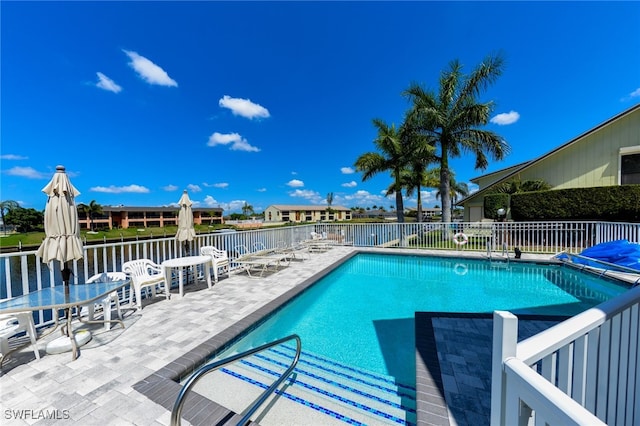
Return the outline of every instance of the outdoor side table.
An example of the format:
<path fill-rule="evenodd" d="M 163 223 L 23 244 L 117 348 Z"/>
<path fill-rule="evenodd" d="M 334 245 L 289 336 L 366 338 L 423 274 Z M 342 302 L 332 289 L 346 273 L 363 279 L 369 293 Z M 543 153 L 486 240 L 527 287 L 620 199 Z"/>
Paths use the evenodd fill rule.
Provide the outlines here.
<path fill-rule="evenodd" d="M 196 256 L 187 256 L 170 259 L 164 261 L 160 264 L 163 268 L 167 286 L 170 287 L 171 279 L 171 268 L 178 268 L 179 292 L 180 297 L 183 297 L 184 293 L 184 269 L 190 267 L 194 267 L 202 264 L 205 267 L 204 274 L 207 280 L 208 288 L 212 288 L 211 271 L 213 267 L 211 256 L 202 256 L 198 255 Z"/>

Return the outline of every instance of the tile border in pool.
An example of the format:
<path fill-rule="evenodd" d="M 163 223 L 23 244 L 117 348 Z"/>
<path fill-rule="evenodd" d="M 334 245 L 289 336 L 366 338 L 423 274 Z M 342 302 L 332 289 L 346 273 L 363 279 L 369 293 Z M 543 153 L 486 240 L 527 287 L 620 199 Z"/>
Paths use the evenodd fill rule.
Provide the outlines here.
<path fill-rule="evenodd" d="M 264 318 L 282 307 L 289 301 L 348 260 L 361 253 L 392 254 L 433 257 L 482 259 L 483 257 L 464 252 L 452 254 L 428 251 L 418 252 L 414 250 L 390 249 L 385 250 L 360 248 L 356 249 L 284 293 L 226 329 L 200 344 L 195 348 L 133 385 L 134 389 L 171 412 L 181 388 L 180 380 L 197 369 L 213 356 L 223 351 L 240 338 L 252 330 Z M 426 420 L 425 414 L 446 414 L 449 410 L 441 392 L 439 397 L 433 390 L 441 390 L 440 366 L 437 351 L 429 357 L 429 362 L 422 364 L 416 379 L 422 380 L 422 393 L 418 391 L 416 400 L 418 415 L 418 424 L 449 424 L 449 417 L 442 417 L 443 423 L 434 423 L 432 419 Z M 224 424 L 231 421 L 236 422 L 242 417 L 215 402 L 196 394 L 191 394 L 183 407 L 182 418 L 193 424 Z M 534 259 L 521 259 L 514 262 L 551 263 L 559 263 L 552 260 Z M 433 327 L 430 332 L 422 333 L 421 338 L 433 338 Z M 433 312 L 431 316 L 449 316 L 457 314 Z M 486 314 L 464 314 L 469 315 L 481 316 Z"/>

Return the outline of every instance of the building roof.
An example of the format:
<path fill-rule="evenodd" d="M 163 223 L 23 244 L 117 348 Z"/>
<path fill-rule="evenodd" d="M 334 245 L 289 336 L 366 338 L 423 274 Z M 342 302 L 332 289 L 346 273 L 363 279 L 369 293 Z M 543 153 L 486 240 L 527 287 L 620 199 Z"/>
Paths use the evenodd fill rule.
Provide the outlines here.
<path fill-rule="evenodd" d="M 271 205 L 267 208 L 274 208 L 282 211 L 286 210 L 293 211 L 326 211 L 328 208 L 328 206 L 314 205 Z M 350 209 L 342 206 L 331 206 L 331 209 L 336 210 L 346 211 L 350 211 Z"/>
<path fill-rule="evenodd" d="M 133 206 L 101 206 L 104 212 L 122 212 L 120 211 L 139 212 L 153 211 L 160 212 L 175 212 L 181 209 L 177 206 L 169 206 L 155 207 L 151 206 L 147 207 Z M 219 207 L 208 208 L 210 207 L 193 207 L 192 211 L 208 212 L 213 211 L 222 213 L 223 209 Z"/>
<path fill-rule="evenodd" d="M 521 168 L 530 163 L 531 163 L 531 161 L 527 161 L 515 165 L 506 167 L 498 170 L 481 175 L 470 179 L 471 182 L 476 183 L 482 178 L 490 177 L 490 176 L 504 173 L 510 171 L 511 169 L 515 170 L 516 169 L 520 170 Z"/>
<path fill-rule="evenodd" d="M 486 193 L 486 191 L 498 183 L 505 182 L 524 170 L 543 161 L 549 157 L 567 148 L 581 140 L 587 136 L 594 133 L 611 124 L 623 117 L 628 115 L 635 111 L 640 109 L 640 104 L 638 104 L 620 113 L 598 125 L 574 138 L 564 144 L 541 156 L 535 159 L 516 166 L 512 166 L 513 170 L 499 179 L 480 190 L 457 202 L 456 205 L 459 205 L 482 194 Z M 489 174 L 475 178 L 472 181 L 479 179 L 499 172 L 493 172 Z M 503 170 L 507 170 L 510 168 L 502 169 Z"/>

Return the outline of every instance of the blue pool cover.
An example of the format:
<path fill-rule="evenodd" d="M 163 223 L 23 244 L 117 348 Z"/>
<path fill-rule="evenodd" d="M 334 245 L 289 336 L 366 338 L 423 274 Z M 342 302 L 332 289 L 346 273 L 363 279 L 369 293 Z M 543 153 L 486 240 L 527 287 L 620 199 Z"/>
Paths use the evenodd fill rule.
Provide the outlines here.
<path fill-rule="evenodd" d="M 640 270 L 640 244 L 632 243 L 625 239 L 598 244 L 586 249 L 581 252 L 580 256 L 586 257 L 637 270 Z M 588 264 L 588 259 L 574 258 L 571 260 L 575 263 Z"/>

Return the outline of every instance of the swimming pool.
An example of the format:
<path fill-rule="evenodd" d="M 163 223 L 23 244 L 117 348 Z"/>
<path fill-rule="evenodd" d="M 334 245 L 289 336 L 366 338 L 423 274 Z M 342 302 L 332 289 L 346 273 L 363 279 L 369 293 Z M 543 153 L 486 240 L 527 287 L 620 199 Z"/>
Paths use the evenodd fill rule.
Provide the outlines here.
<path fill-rule="evenodd" d="M 574 315 L 624 292 L 627 288 L 612 281 L 556 264 L 538 264 L 526 262 L 491 262 L 484 260 L 429 257 L 424 256 L 359 253 L 317 282 L 272 315 L 216 359 L 295 333 L 301 337 L 304 349 L 348 365 L 395 377 L 399 383 L 415 384 L 414 338 L 414 316 L 417 311 L 479 313 L 489 313 L 495 310 L 507 310 L 517 314 Z"/>

